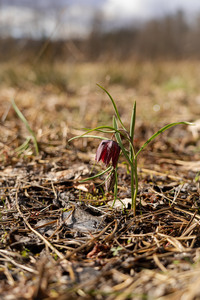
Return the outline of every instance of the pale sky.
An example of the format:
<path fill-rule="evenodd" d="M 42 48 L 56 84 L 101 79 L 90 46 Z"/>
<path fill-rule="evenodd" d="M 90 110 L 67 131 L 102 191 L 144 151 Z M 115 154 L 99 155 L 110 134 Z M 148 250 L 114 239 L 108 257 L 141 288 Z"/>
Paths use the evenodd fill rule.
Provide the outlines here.
<path fill-rule="evenodd" d="M 118 15 L 123 15 L 124 14 L 128 16 L 136 16 L 149 17 L 154 16 L 160 14 L 165 14 L 169 12 L 172 12 L 176 10 L 181 8 L 189 12 L 193 12 L 197 10 L 200 10 L 200 1 L 198 0 L 166 0 L 168 1 L 160 0 L 123 0 L 125 1 L 119 0 L 109 0 L 105 1 L 102 2 L 104 2 L 103 6 L 105 11 L 106 10 L 110 13 Z"/>
<path fill-rule="evenodd" d="M 200 12 L 200 0 L 123 0 L 108 0 L 104 2 L 102 6 L 105 13 L 108 18 L 118 18 L 118 20 L 126 18 L 133 18 L 145 20 L 157 16 L 162 16 L 171 13 L 173 13 L 179 9 L 183 10 L 188 14 L 192 14 L 198 11 Z"/>
<path fill-rule="evenodd" d="M 184 10 L 189 17 L 194 18 L 194 13 L 199 12 L 200 14 L 200 0 L 33 0 L 0 0 L 0 33 L 5 35 L 11 32 L 11 34 L 17 37 L 23 35 L 33 37 L 37 37 L 38 34 L 48 36 L 59 22 L 62 26 L 57 30 L 57 34 L 64 37 L 77 35 L 84 37 L 90 30 L 92 22 L 97 11 L 100 11 L 103 15 L 108 27 L 124 26 L 127 24 L 147 20 L 154 17 L 159 17 L 170 13 L 174 13 L 179 9 Z"/>

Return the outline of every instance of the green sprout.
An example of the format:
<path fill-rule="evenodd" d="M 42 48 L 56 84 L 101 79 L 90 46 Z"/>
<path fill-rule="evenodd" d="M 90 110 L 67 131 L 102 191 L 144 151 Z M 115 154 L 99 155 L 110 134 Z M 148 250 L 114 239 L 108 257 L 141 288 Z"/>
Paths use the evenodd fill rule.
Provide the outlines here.
<path fill-rule="evenodd" d="M 200 182 L 200 171 L 196 173 L 198 174 L 195 175 L 195 180 L 194 178 L 196 184 L 199 180 Z"/>
<path fill-rule="evenodd" d="M 117 247 L 112 247 L 111 250 L 113 252 L 113 256 L 118 256 L 119 255 L 119 251 L 123 250 L 123 247 L 119 246 Z"/>
<path fill-rule="evenodd" d="M 112 97 L 107 90 L 98 84 L 97 84 L 108 96 L 112 103 L 115 113 L 113 117 L 113 126 L 101 126 L 88 130 L 84 134 L 71 138 L 69 141 L 79 138 L 90 137 L 99 139 L 103 140 L 99 146 L 97 150 L 96 158 L 97 162 L 101 160 L 108 166 L 110 161 L 112 160 L 112 164 L 105 170 L 92 177 L 82 180 L 81 182 L 87 181 L 93 179 L 102 175 L 108 172 L 110 176 L 115 173 L 114 190 L 114 203 L 117 198 L 117 167 L 116 160 L 118 160 L 116 147 L 115 143 L 117 142 L 120 149 L 127 162 L 130 167 L 131 179 L 131 191 L 132 205 L 133 215 L 136 216 L 136 199 L 138 191 L 138 179 L 137 162 L 138 156 L 142 150 L 144 150 L 149 143 L 166 130 L 174 126 L 182 124 L 187 125 L 192 125 L 188 122 L 177 122 L 169 124 L 165 126 L 159 130 L 148 139 L 141 147 L 136 153 L 134 143 L 134 138 L 136 115 L 136 101 L 133 106 L 129 130 L 126 129 L 121 119 L 115 102 Z M 105 140 L 105 137 L 90 135 L 88 134 L 95 131 L 114 135 L 116 142 L 109 140 Z M 129 149 L 126 149 L 122 141 L 122 138 L 129 143 Z"/>
<path fill-rule="evenodd" d="M 22 145 L 17 148 L 17 151 L 21 153 L 29 147 L 30 140 L 32 139 L 34 144 L 36 156 L 37 155 L 39 154 L 39 149 L 35 133 L 34 132 L 30 127 L 27 120 L 26 119 L 22 113 L 17 106 L 13 98 L 12 100 L 12 105 L 17 115 L 24 124 L 31 136 L 28 136 L 26 140 Z"/>

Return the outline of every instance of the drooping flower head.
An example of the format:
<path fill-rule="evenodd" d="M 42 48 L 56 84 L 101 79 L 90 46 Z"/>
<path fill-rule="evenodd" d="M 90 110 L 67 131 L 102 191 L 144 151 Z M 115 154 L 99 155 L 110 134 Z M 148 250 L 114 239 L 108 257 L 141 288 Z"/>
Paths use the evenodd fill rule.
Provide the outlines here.
<path fill-rule="evenodd" d="M 112 160 L 112 165 L 115 169 L 116 168 L 120 152 L 121 149 L 117 142 L 110 140 L 103 140 L 98 147 L 96 154 L 96 161 L 98 162 L 101 160 L 107 167 L 111 160 Z"/>

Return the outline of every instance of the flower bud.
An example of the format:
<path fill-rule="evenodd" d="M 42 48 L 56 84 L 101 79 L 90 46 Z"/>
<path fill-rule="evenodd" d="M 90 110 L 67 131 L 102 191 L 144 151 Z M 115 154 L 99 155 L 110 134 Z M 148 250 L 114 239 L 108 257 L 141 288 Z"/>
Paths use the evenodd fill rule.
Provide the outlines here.
<path fill-rule="evenodd" d="M 114 170 L 112 170 L 112 171 L 107 177 L 105 181 L 105 188 L 106 192 L 113 191 L 114 186 L 116 181 L 116 174 L 115 176 L 116 171 Z"/>

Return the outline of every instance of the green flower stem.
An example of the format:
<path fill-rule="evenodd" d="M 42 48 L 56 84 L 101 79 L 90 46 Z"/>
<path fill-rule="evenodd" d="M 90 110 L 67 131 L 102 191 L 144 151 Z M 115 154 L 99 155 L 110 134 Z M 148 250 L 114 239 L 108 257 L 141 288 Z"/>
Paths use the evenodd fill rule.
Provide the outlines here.
<path fill-rule="evenodd" d="M 132 164 L 131 169 L 131 192 L 132 206 L 131 204 L 133 211 L 135 217 L 136 211 L 136 205 L 134 201 L 135 197 L 135 168 Z"/>
<path fill-rule="evenodd" d="M 114 192 L 114 200 L 112 206 L 113 208 L 117 199 L 117 194 L 118 186 L 118 182 L 117 171 L 117 167 L 115 173 L 115 177 Z"/>
<path fill-rule="evenodd" d="M 138 180 L 137 165 L 137 157 L 135 157 L 134 162 L 135 162 L 134 165 L 134 177 L 135 181 L 134 194 L 132 200 L 132 205 L 134 217 L 136 214 L 136 201 L 138 189 Z"/>

